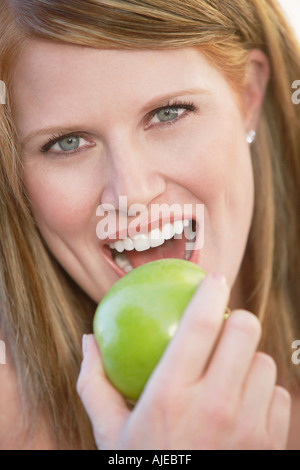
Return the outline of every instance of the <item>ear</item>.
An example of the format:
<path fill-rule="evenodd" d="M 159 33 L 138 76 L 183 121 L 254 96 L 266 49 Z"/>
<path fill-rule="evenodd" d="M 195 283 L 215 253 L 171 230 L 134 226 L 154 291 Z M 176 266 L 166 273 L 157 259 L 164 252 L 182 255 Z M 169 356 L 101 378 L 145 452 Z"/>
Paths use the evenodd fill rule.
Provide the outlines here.
<path fill-rule="evenodd" d="M 248 54 L 248 69 L 245 87 L 241 97 L 242 99 L 243 113 L 244 115 L 246 132 L 252 130 L 256 131 L 259 118 L 270 76 L 270 65 L 267 56 L 261 51 L 257 49 L 253 49 Z"/>

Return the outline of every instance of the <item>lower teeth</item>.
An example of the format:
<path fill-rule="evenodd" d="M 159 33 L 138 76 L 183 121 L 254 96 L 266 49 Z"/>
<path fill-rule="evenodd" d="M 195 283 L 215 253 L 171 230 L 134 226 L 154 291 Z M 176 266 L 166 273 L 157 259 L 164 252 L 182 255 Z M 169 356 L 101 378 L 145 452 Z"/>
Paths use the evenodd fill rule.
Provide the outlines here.
<path fill-rule="evenodd" d="M 126 254 L 122 253 L 123 254 L 118 253 L 114 258 L 115 263 L 122 269 L 127 273 L 134 269 L 133 268 L 131 264 L 127 258 Z M 186 250 L 185 256 L 185 260 L 187 260 L 187 261 L 191 258 L 192 252 L 194 250 Z M 188 243 L 192 243 L 194 242 L 190 242 Z"/>
<path fill-rule="evenodd" d="M 126 256 L 125 254 L 119 254 L 114 257 L 114 259 L 115 263 L 122 269 L 127 273 L 131 271 L 133 268 Z"/>
<path fill-rule="evenodd" d="M 132 269 L 133 271 L 133 267 L 130 265 L 123 268 L 123 270 L 127 273 L 129 273 Z"/>
<path fill-rule="evenodd" d="M 125 253 L 117 253 L 113 258 L 116 264 L 127 273 L 133 270 L 133 267 L 129 261 Z M 196 235 L 193 240 L 186 241 L 191 249 L 186 249 L 185 256 L 185 260 L 187 260 L 188 261 L 191 257 L 196 238 Z"/>

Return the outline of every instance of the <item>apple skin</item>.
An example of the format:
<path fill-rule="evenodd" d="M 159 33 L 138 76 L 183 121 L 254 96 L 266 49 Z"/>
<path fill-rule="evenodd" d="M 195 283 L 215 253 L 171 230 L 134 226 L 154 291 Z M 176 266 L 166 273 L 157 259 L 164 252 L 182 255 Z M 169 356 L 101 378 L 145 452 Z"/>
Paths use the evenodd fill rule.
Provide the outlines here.
<path fill-rule="evenodd" d="M 184 260 L 168 258 L 150 262 L 134 269 L 118 280 L 102 299 L 96 310 L 93 323 L 94 334 L 100 349 L 105 372 L 108 378 L 115 388 L 126 398 L 136 402 L 152 372 L 159 361 L 166 347 L 176 331 L 183 313 L 199 284 L 207 274 L 195 264 Z"/>

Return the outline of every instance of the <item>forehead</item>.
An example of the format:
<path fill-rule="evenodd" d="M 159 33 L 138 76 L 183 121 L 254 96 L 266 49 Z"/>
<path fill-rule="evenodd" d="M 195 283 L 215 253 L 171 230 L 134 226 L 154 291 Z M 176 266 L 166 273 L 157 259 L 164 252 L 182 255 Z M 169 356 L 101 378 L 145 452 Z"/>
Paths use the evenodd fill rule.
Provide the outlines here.
<path fill-rule="evenodd" d="M 156 95 L 196 87 L 219 87 L 221 78 L 216 69 L 210 66 L 202 54 L 195 48 L 186 48 L 167 50 L 107 50 L 43 41 L 31 41 L 20 56 L 16 65 L 13 82 L 13 112 L 17 121 L 22 120 L 22 125 L 30 128 L 37 117 L 41 125 L 47 116 L 47 125 L 52 121 L 56 124 L 59 117 L 63 120 L 71 109 L 75 119 L 80 114 L 83 119 L 85 111 L 91 113 L 95 107 L 103 106 L 107 103 L 117 103 L 120 110 L 129 106 L 139 106 Z"/>
<path fill-rule="evenodd" d="M 135 80 L 139 80 L 148 76 L 150 80 L 155 79 L 155 83 L 161 79 L 170 84 L 174 82 L 174 76 L 176 72 L 176 81 L 184 80 L 189 77 L 193 78 L 195 72 L 199 76 L 199 69 L 205 67 L 205 59 L 195 47 L 164 50 L 107 50 L 43 41 L 31 41 L 19 58 L 16 65 L 14 81 L 18 86 L 22 85 L 27 88 L 45 92 L 54 81 L 59 93 L 62 87 L 89 82 L 96 84 L 100 80 L 102 84 L 113 86 L 121 81 L 125 83 Z"/>

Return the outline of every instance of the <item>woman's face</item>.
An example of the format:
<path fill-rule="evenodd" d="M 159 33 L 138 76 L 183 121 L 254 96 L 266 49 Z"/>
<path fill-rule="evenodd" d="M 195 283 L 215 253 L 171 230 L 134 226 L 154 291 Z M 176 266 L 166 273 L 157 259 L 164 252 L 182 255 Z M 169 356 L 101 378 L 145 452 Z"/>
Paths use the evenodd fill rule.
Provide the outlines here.
<path fill-rule="evenodd" d="M 126 197 L 127 208 L 137 203 L 142 205 L 144 219 L 151 223 L 151 209 L 154 205 L 177 206 L 174 218 L 196 218 L 197 208 L 204 207 L 204 217 L 200 222 L 204 242 L 200 250 L 193 254 L 192 260 L 208 272 L 224 273 L 231 285 L 236 281 L 245 250 L 253 213 L 254 187 L 250 150 L 245 138 L 252 118 L 242 112 L 243 100 L 239 101 L 226 80 L 195 48 L 157 51 L 100 50 L 33 40 L 18 60 L 13 83 L 13 116 L 21 143 L 24 166 L 24 181 L 40 231 L 53 254 L 75 281 L 97 302 L 121 275 L 116 266 L 110 259 L 111 250 L 107 248 L 108 240 L 100 240 L 96 229 L 101 219 L 98 205 L 109 204 L 111 216 L 115 207 L 117 216 L 128 222 L 136 220 L 139 214 L 129 217 L 123 207 L 119 208 L 120 196 Z M 185 257 L 181 242 L 171 240 L 156 248 L 123 252 L 134 266 L 159 257 Z M 109 243 L 121 237 L 110 228 Z M 161 229 L 167 218 L 161 216 L 159 221 Z M 145 234 L 150 232 L 145 224 L 140 232 Z M 191 209 L 187 217 L 183 207 Z M 102 221 L 109 213 L 102 213 Z"/>

